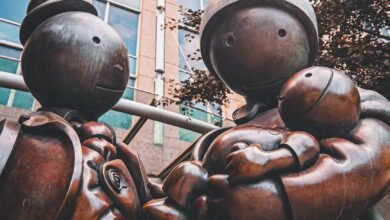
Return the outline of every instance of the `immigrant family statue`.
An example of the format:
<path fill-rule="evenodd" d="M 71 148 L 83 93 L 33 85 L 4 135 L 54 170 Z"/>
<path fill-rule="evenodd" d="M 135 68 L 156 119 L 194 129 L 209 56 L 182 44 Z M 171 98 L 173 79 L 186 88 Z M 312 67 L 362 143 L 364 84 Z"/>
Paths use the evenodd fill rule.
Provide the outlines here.
<path fill-rule="evenodd" d="M 235 111 L 233 116 L 236 126 L 217 129 L 203 135 L 195 142 L 191 159 L 176 166 L 160 185 L 149 180 L 137 153 L 117 139 L 113 127 L 96 120 L 111 108 L 121 97 L 126 87 L 129 75 L 129 64 L 127 50 L 122 39 L 110 26 L 97 17 L 97 11 L 89 0 L 31 0 L 20 30 L 20 40 L 24 47 L 21 62 L 23 77 L 31 93 L 41 105 L 40 109 L 16 120 L 6 119 L 0 122 L 0 219 L 111 219 L 148 220 L 334 220 L 364 219 L 364 215 L 388 194 L 390 187 L 390 102 L 378 93 L 360 88 L 341 72 L 327 67 L 313 66 L 318 50 L 318 29 L 315 13 L 308 0 L 210 0 L 203 17 L 201 33 L 201 51 L 203 59 L 210 73 L 221 80 L 232 90 L 246 98 L 246 104 Z"/>

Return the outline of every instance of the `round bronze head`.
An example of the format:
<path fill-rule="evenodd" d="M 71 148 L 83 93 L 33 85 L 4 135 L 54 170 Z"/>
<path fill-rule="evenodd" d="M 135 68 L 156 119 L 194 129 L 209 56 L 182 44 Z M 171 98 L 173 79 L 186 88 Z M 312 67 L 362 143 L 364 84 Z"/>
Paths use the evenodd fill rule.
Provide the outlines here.
<path fill-rule="evenodd" d="M 247 97 L 252 100 L 259 100 L 271 95 L 277 95 L 284 82 L 294 73 L 312 64 L 316 56 L 318 47 L 317 24 L 314 12 L 308 1 L 270 1 L 260 0 L 254 1 L 232 0 L 227 1 L 217 0 L 211 2 L 205 13 L 202 25 L 201 50 L 203 58 L 209 70 L 223 80 L 227 86 L 236 92 Z"/>
<path fill-rule="evenodd" d="M 95 119 L 108 110 L 120 99 L 127 84 L 129 73 L 128 53 L 123 41 L 117 33 L 108 25 L 94 15 L 83 12 L 66 12 L 54 16 L 46 20 L 36 28 L 27 42 L 22 57 L 22 67 L 24 79 L 31 92 L 44 108 L 65 108 L 79 110 L 89 119 Z"/>
<path fill-rule="evenodd" d="M 335 70 L 324 67 L 313 67 L 301 71 L 289 79 L 284 86 L 281 91 L 279 99 L 279 111 L 283 120 L 288 127 L 295 130 L 304 130 L 318 137 L 329 137 L 342 135 L 356 126 L 358 122 L 360 114 L 360 96 L 357 88 L 351 80 L 344 74 Z"/>

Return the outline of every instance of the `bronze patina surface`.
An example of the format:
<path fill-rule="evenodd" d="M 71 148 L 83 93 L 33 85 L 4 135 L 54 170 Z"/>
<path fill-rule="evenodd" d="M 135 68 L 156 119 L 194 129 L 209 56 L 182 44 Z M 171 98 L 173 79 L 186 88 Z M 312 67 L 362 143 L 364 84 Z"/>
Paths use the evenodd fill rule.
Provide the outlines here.
<path fill-rule="evenodd" d="M 159 220 L 168 219 L 173 220 L 188 219 L 227 220 L 245 219 L 250 220 L 268 219 L 301 220 L 366 219 L 366 212 L 389 193 L 390 185 L 390 102 L 378 93 L 356 87 L 349 78 L 339 71 L 323 67 L 305 68 L 311 65 L 316 56 L 318 36 L 316 18 L 308 1 L 277 1 L 213 0 L 208 4 L 202 26 L 201 50 L 206 66 L 232 89 L 247 98 L 247 105 L 237 110 L 233 116 L 238 126 L 209 132 L 200 138 L 194 146 L 192 161 L 182 163 L 172 170 L 162 185 L 167 198 L 149 201 L 144 207 L 148 219 Z M 205 174 L 208 179 L 205 183 Z"/>
<path fill-rule="evenodd" d="M 313 9 L 308 1 L 275 1 L 259 0 L 255 1 L 229 0 L 210 1 L 205 13 L 202 24 L 201 50 L 203 59 L 210 72 L 217 75 L 232 90 L 253 100 L 260 100 L 266 96 L 277 95 L 284 82 L 288 77 L 313 63 L 317 52 L 318 46 L 317 21 Z"/>
<path fill-rule="evenodd" d="M 345 74 L 329 68 L 321 67 L 313 67 L 301 71 L 290 78 L 282 89 L 279 96 L 279 109 L 281 116 L 286 124 L 290 129 L 307 131 L 312 134 L 320 138 L 329 137 L 336 137 L 341 136 L 353 128 L 357 126 L 359 120 L 360 110 L 360 97 L 358 89 L 351 80 Z"/>
<path fill-rule="evenodd" d="M 129 75 L 129 67 L 127 50 L 119 35 L 109 26 L 96 16 L 85 12 L 65 12 L 53 16 L 43 22 L 34 30 L 26 44 L 22 56 L 22 66 L 24 79 L 31 92 L 44 107 L 77 109 L 89 119 L 95 120 L 113 106 L 123 94 Z"/>
<path fill-rule="evenodd" d="M 25 80 L 33 95 L 42 105 L 42 109 L 22 117 L 18 121 L 6 120 L 0 123 L 0 219 L 68 219 L 235 220 L 239 219 L 256 220 L 262 219 L 301 220 L 363 219 L 367 211 L 388 194 L 390 187 L 390 102 L 378 93 L 356 87 L 343 73 L 324 67 L 305 68 L 312 64 L 318 47 L 316 18 L 308 0 L 283 0 L 279 1 L 259 0 L 211 0 L 203 22 L 201 46 L 206 66 L 232 89 L 245 97 L 249 103 L 234 114 L 237 125 L 230 128 L 220 128 L 204 135 L 195 143 L 191 161 L 187 161 L 174 168 L 161 185 L 149 181 L 139 158 L 126 144 L 118 142 L 113 127 L 95 120 L 117 102 L 126 86 L 129 72 L 127 51 L 119 35 L 95 15 L 96 11 L 88 1 L 76 0 L 32 0 L 21 29 L 21 40 L 26 45 L 22 58 L 22 67 Z"/>
<path fill-rule="evenodd" d="M 148 187 L 148 180 L 139 157 L 123 143 L 117 142 L 114 129 L 107 125 L 94 120 L 107 111 L 118 101 L 127 85 L 129 74 L 128 54 L 124 43 L 118 34 L 109 26 L 96 16 L 96 10 L 88 1 L 76 0 L 31 0 L 28 12 L 21 29 L 21 39 L 25 46 L 22 58 L 23 76 L 31 92 L 43 107 L 39 111 L 20 117 L 19 122 L 7 120 L 1 123 L 0 148 L 0 219 L 143 219 L 142 204 L 151 199 Z"/>

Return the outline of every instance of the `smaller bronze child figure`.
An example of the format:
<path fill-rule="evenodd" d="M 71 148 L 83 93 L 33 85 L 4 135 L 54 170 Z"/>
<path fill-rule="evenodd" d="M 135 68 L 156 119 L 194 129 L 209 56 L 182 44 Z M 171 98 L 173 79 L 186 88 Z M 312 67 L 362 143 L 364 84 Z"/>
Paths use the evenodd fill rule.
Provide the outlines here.
<path fill-rule="evenodd" d="M 280 115 L 287 127 L 294 130 L 306 131 L 314 135 L 318 138 L 333 137 L 342 137 L 358 125 L 360 113 L 360 97 L 358 89 L 354 84 L 351 79 L 342 73 L 332 69 L 323 67 L 312 67 L 301 71 L 290 78 L 281 90 L 279 97 L 279 109 Z"/>
<path fill-rule="evenodd" d="M 23 77 L 32 94 L 43 106 L 38 111 L 21 117 L 18 122 L 7 120 L 1 121 L 0 147 L 0 219 L 131 219 L 135 220 L 142 219 L 141 207 L 150 197 L 147 187 L 147 177 L 136 153 L 132 152 L 125 144 L 117 142 L 114 130 L 108 125 L 95 120 L 111 108 L 121 97 L 126 87 L 129 75 L 128 53 L 123 41 L 113 29 L 96 16 L 96 10 L 89 2 L 80 0 L 32 0 L 29 5 L 27 15 L 22 24 L 20 38 L 25 47 L 22 57 Z"/>

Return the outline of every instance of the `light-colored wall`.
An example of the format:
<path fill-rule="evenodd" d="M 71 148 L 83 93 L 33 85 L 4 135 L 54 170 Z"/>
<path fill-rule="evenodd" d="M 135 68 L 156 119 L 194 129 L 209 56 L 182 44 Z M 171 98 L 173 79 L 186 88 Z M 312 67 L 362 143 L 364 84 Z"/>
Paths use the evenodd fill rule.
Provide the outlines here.
<path fill-rule="evenodd" d="M 147 122 L 129 146 L 134 149 L 139 153 L 142 160 L 148 173 L 156 175 L 188 146 L 188 143 L 179 141 L 179 128 L 167 125 L 164 125 L 164 140 L 163 147 L 154 143 L 154 121 L 147 121 Z M 136 89 L 152 93 L 156 90 L 154 87 L 156 75 L 155 71 L 156 29 L 156 1 L 144 0 L 141 9 L 139 41 L 138 75 L 137 76 Z M 178 79 L 178 68 L 177 43 L 170 38 L 170 33 L 166 33 L 165 50 L 165 66 L 166 70 L 164 76 L 165 79 Z M 136 100 L 149 105 L 153 97 L 136 91 Z M 170 16 L 176 12 L 175 5 L 173 6 L 167 2 L 166 15 Z M 168 106 L 169 110 L 178 112 L 178 106 Z M 137 122 L 138 118 L 136 116 L 133 124 Z M 165 85 L 165 92 L 170 87 Z"/>
<path fill-rule="evenodd" d="M 155 32 L 156 22 L 156 7 L 155 5 L 156 1 L 147 0 L 143 0 L 142 2 L 140 18 L 139 26 L 140 33 L 139 31 L 138 54 L 138 71 L 137 75 L 136 88 L 139 88 L 145 91 L 153 93 L 154 91 L 154 86 L 155 72 L 154 70 L 155 66 L 154 62 L 155 58 L 156 30 Z"/>

